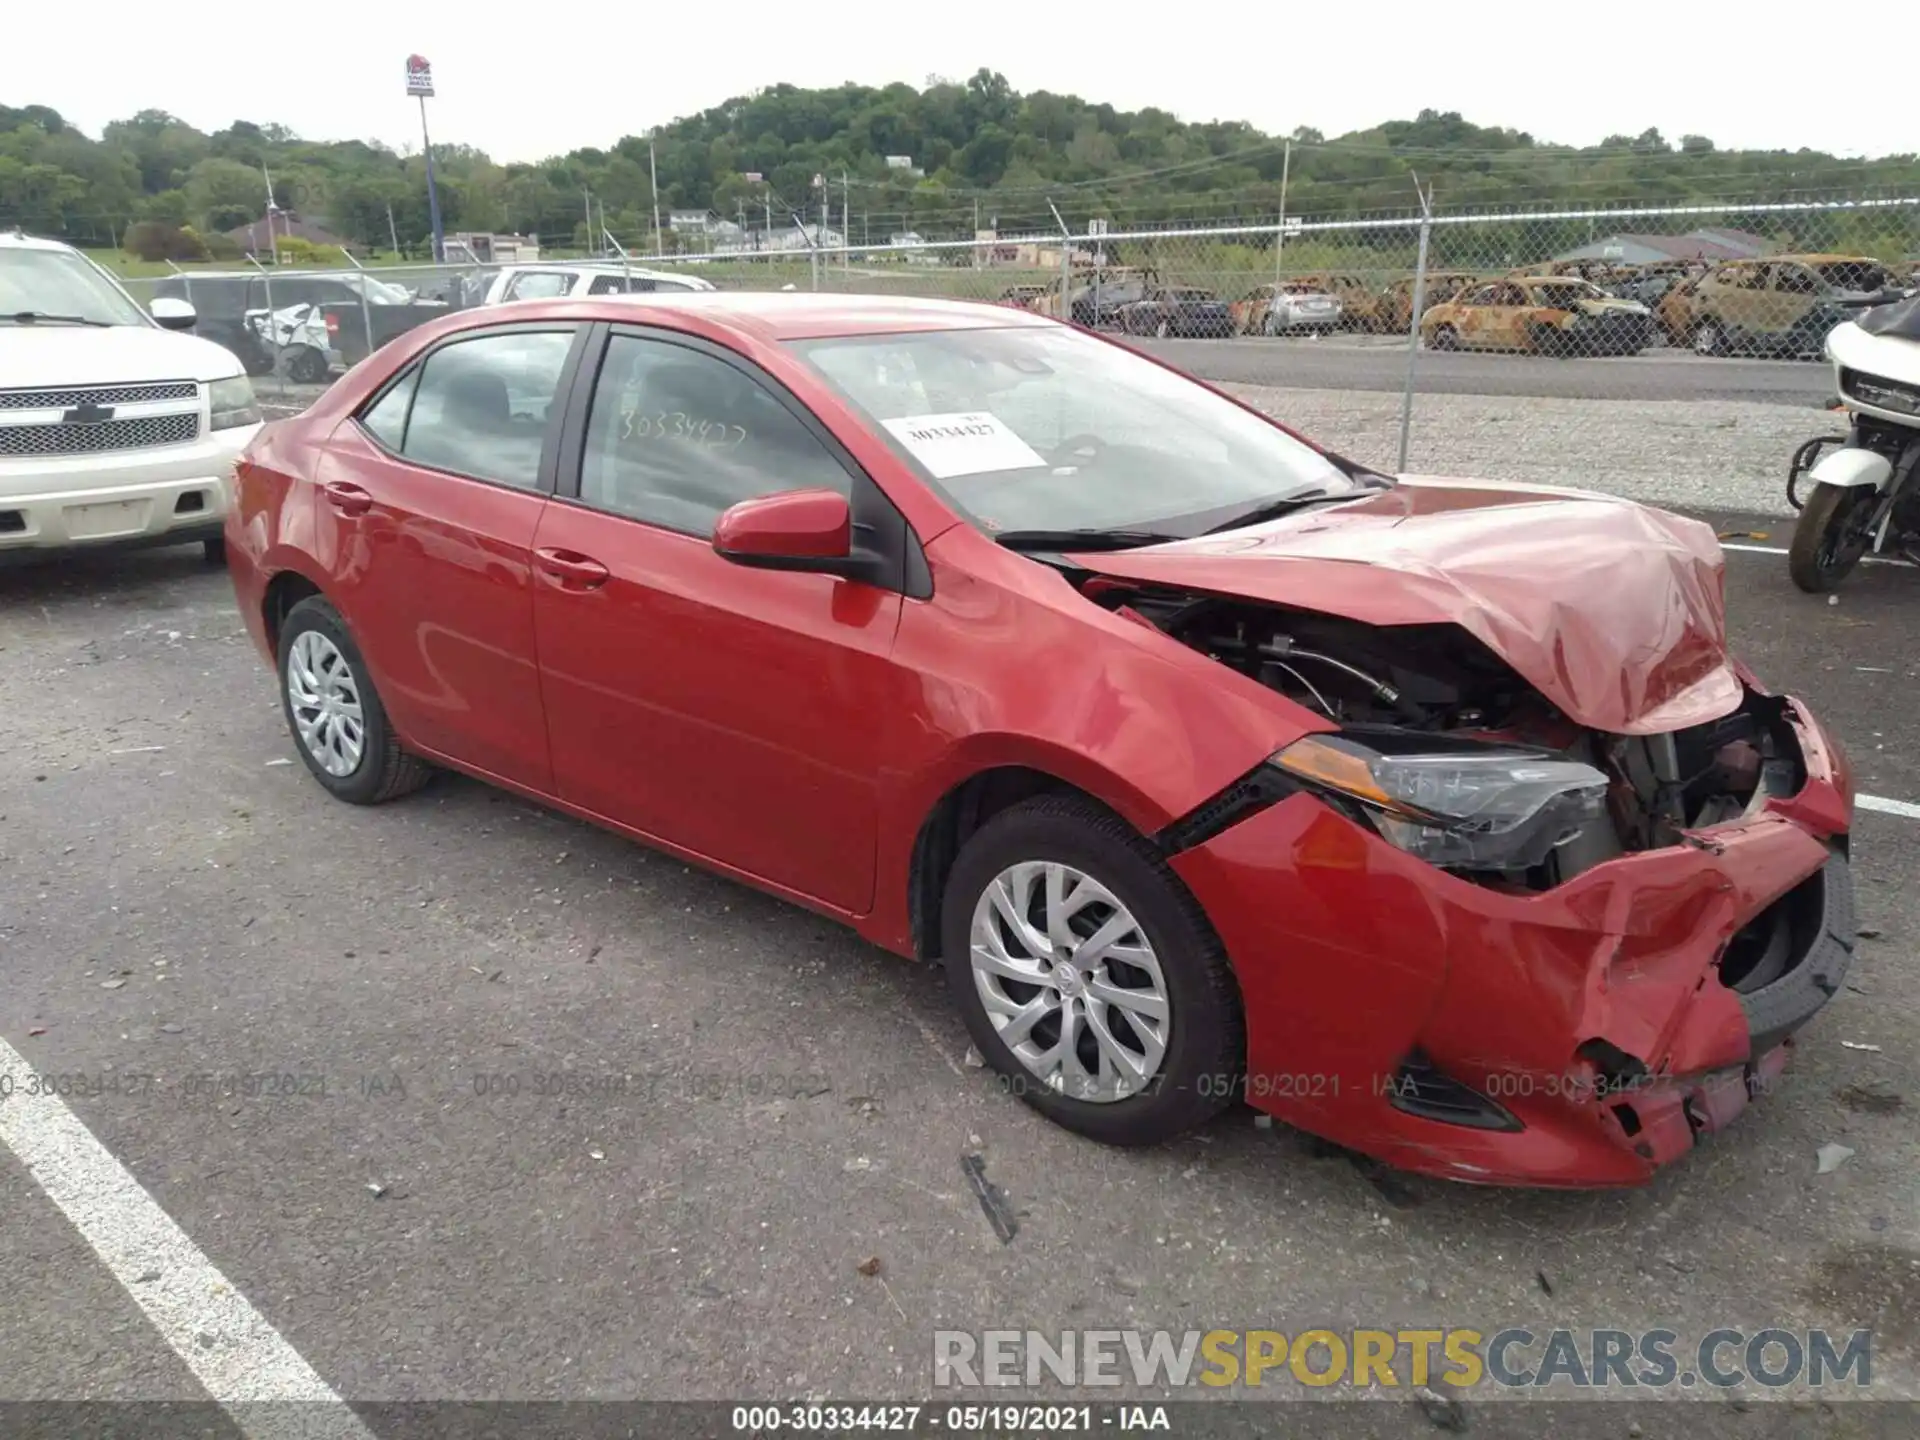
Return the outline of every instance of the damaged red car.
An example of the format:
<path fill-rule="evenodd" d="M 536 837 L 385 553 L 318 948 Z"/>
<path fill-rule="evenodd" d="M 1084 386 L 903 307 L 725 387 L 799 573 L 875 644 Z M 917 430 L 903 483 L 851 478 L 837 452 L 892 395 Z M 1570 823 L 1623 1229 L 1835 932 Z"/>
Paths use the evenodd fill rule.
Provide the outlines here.
<path fill-rule="evenodd" d="M 1687 1152 L 1759 1094 L 1844 977 L 1855 936 L 1847 848 L 1853 789 L 1843 752 L 1799 699 L 1772 693 L 1727 653 L 1719 547 L 1707 526 L 1603 495 L 1378 475 L 1120 344 L 1005 307 L 877 298 L 723 294 L 527 303 L 449 316 L 394 340 L 299 417 L 267 426 L 238 466 L 226 547 L 243 618 L 273 667 L 297 752 L 320 785 L 347 802 L 386 801 L 451 767 L 837 917 L 887 949 L 943 963 L 973 1039 L 1008 1089 L 1071 1130 L 1123 1145 L 1165 1140 L 1238 1101 L 1392 1165 L 1466 1181 L 1557 1186 L 1630 1185 Z"/>

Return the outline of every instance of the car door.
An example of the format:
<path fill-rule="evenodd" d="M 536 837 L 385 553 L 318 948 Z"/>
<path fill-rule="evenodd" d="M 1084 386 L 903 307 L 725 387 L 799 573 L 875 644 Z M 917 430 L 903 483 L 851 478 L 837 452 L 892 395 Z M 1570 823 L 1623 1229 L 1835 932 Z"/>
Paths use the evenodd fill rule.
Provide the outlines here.
<path fill-rule="evenodd" d="M 1489 284 L 1471 292 L 1458 301 L 1458 315 L 1456 329 L 1461 347 L 1471 349 L 1492 348 L 1497 342 L 1495 326 L 1496 315 L 1495 308 L 1504 287 L 1498 284 Z"/>
<path fill-rule="evenodd" d="M 411 365 L 331 436 L 320 465 L 315 547 L 331 571 L 330 593 L 359 641 L 389 710 L 405 737 L 420 747 L 513 784 L 548 794 L 553 782 L 534 652 L 532 546 L 552 478 L 562 387 L 583 341 L 577 326 L 545 323 L 460 332 Z"/>
<path fill-rule="evenodd" d="M 535 623 L 557 792 L 573 804 L 842 911 L 863 912 L 872 902 L 882 726 L 900 707 L 890 652 L 902 605 L 901 592 L 821 574 L 744 568 L 719 557 L 709 539 L 719 514 L 738 501 L 783 490 L 828 486 L 852 496 L 856 525 L 890 522 L 904 542 L 904 522 L 801 405 L 731 351 L 655 331 L 615 327 L 608 335 L 596 379 L 583 374 L 568 430 L 579 438 L 563 462 L 559 495 L 542 517 L 535 543 Z"/>

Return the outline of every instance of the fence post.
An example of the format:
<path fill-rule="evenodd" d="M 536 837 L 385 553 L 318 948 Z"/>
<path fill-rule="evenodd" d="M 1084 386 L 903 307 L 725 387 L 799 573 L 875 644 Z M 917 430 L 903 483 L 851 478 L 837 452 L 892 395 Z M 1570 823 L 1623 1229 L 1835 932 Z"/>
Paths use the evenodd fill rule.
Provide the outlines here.
<path fill-rule="evenodd" d="M 1408 463 L 1411 414 L 1420 344 L 1420 321 L 1423 314 L 1432 217 L 1431 210 L 1431 186 L 1424 192 L 1419 192 L 1416 178 L 1416 188 L 1421 200 L 1421 214 L 1413 291 L 1411 299 L 1407 367 L 1403 391 L 1396 473 L 1405 473 Z"/>
<path fill-rule="evenodd" d="M 270 273 L 254 254 L 249 254 L 247 258 L 262 275 L 266 309 L 265 334 L 262 345 L 271 362 L 270 376 L 277 382 L 281 380 L 280 367 L 281 348 L 278 339 Z M 243 299 L 241 322 L 243 329 L 248 323 L 245 304 Z"/>

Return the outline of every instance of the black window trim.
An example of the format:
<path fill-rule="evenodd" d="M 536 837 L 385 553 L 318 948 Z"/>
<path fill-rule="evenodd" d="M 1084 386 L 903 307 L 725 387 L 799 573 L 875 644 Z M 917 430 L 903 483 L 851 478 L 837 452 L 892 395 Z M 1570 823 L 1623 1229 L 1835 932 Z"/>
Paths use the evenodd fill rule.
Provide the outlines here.
<path fill-rule="evenodd" d="M 589 504 L 580 498 L 587 423 L 611 340 L 617 336 L 673 345 L 728 365 L 768 392 L 847 474 L 856 550 L 872 557 L 870 572 L 859 577 L 863 581 L 916 600 L 932 598 L 931 574 L 921 542 L 892 499 L 810 409 L 770 372 L 730 347 L 676 329 L 636 323 L 596 321 L 584 327 L 590 337 L 579 350 L 562 415 L 551 498 L 617 522 L 639 525 L 662 534 L 682 536 L 711 549 L 711 535 L 685 530 Z"/>
<path fill-rule="evenodd" d="M 445 475 L 515 493 L 553 496 L 560 435 L 570 406 L 575 378 L 588 348 L 591 325 L 575 321 L 526 321 L 505 323 L 460 330 L 439 339 L 388 378 L 349 416 L 357 432 L 389 459 L 423 472 Z M 559 375 L 544 434 L 535 485 L 531 488 L 422 461 L 390 446 L 368 427 L 365 417 L 398 385 L 421 373 L 432 356 L 453 345 L 512 333 L 561 333 L 570 331 L 574 335 Z M 400 434 L 403 448 L 418 390 L 416 382 Z"/>

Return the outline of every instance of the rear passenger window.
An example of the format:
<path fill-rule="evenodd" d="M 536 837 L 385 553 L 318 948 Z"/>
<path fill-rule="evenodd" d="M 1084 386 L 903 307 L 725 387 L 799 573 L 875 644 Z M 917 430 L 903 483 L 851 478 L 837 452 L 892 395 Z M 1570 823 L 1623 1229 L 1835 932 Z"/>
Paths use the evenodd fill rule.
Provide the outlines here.
<path fill-rule="evenodd" d="M 719 514 L 739 501 L 787 490 L 821 487 L 851 494 L 850 475 L 816 437 L 771 392 L 744 371 L 717 358 L 683 346 L 617 334 L 611 338 L 595 390 L 585 441 L 579 498 L 588 505 L 673 530 L 708 536 Z"/>
<path fill-rule="evenodd" d="M 421 370 L 416 365 L 360 416 L 360 424 L 387 448 L 395 452 L 402 450 L 408 415 Z"/>
<path fill-rule="evenodd" d="M 571 330 L 503 332 L 450 344 L 432 352 L 423 364 L 400 449 L 407 459 L 428 466 L 527 490 L 539 487 L 539 463 L 566 358 L 574 337 Z"/>

